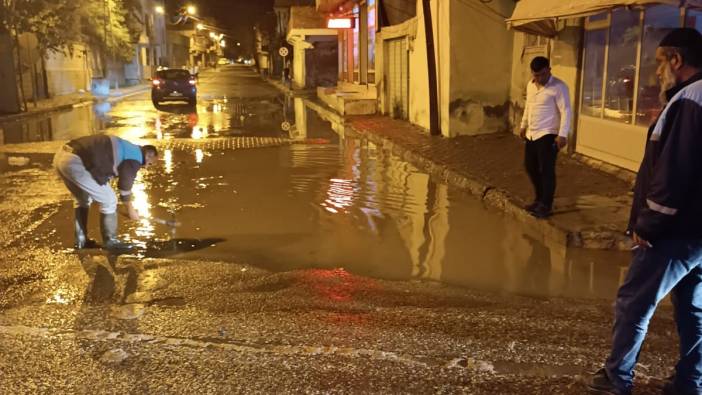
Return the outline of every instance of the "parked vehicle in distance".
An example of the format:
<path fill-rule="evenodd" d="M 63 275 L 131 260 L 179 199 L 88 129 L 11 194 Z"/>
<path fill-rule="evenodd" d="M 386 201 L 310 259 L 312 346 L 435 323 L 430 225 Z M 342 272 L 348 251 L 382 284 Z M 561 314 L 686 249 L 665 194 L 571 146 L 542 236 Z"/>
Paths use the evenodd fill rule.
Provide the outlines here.
<path fill-rule="evenodd" d="M 188 71 L 183 69 L 164 69 L 156 72 L 155 76 L 152 80 L 152 103 L 156 106 L 165 101 L 186 101 L 189 105 L 194 106 L 197 101 L 197 78 Z"/>
<path fill-rule="evenodd" d="M 223 65 L 227 65 L 231 64 L 231 61 L 229 59 L 225 58 L 219 58 L 217 62 L 217 64 L 221 66 Z"/>

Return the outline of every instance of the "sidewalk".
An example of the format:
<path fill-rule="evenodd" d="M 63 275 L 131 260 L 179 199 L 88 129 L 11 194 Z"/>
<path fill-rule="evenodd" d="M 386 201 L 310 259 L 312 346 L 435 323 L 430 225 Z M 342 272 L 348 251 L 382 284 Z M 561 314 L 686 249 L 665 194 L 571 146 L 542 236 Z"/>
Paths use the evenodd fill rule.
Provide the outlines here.
<path fill-rule="evenodd" d="M 82 92 L 65 95 L 56 96 L 51 98 L 38 101 L 36 104 L 28 102 L 28 111 L 16 114 L 0 114 L 0 123 L 15 121 L 26 117 L 30 117 L 50 112 L 66 110 L 78 106 L 99 101 L 106 100 L 112 102 L 143 92 L 151 87 L 147 84 L 133 86 L 117 89 L 112 89 L 108 96 L 96 96 L 89 92 Z"/>
<path fill-rule="evenodd" d="M 587 165 L 569 156 L 561 155 L 558 164 L 558 183 L 553 217 L 546 220 L 535 219 L 522 208 L 533 199 L 532 187 L 523 168 L 523 143 L 517 136 L 503 134 L 450 138 L 433 137 L 410 123 L 381 116 L 358 116 L 347 118 L 347 128 L 376 144 L 391 150 L 405 160 L 451 184 L 468 190 L 490 205 L 503 211 L 537 228 L 547 237 L 563 242 L 566 246 L 593 249 L 625 250 L 629 248 L 628 238 L 624 234 L 628 219 L 632 185 L 618 177 Z"/>

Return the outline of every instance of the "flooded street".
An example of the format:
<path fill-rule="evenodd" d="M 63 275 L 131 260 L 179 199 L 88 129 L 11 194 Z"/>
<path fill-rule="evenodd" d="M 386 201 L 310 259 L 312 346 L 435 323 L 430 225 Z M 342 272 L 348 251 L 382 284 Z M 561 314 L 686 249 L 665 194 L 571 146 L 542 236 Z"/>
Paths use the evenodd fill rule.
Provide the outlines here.
<path fill-rule="evenodd" d="M 18 393 L 43 392 L 47 382 L 60 383 L 60 392 L 84 392 L 96 376 L 95 388 L 166 393 L 209 392 L 360 392 L 581 393 L 580 376 L 597 368 L 607 352 L 612 299 L 627 270 L 628 253 L 570 249 L 522 223 L 488 207 L 473 196 L 436 179 L 366 140 L 345 136 L 344 127 L 313 111 L 306 99 L 282 95 L 247 68 L 233 66 L 202 74 L 197 108 L 170 104 L 154 109 L 147 91 L 115 103 L 101 102 L 68 111 L 0 125 L 0 217 L 4 224 L 0 239 L 4 249 L 0 266 L 0 385 Z M 49 166 L 53 154 L 67 139 L 103 132 L 138 142 L 154 143 L 162 150 L 159 165 L 140 173 L 134 188 L 135 206 L 144 218 L 136 224 L 121 218 L 120 235 L 140 246 L 133 254 L 116 257 L 96 252 L 73 252 L 73 202 Z M 651 377 L 662 377 L 674 357 L 671 310 L 665 305 L 654 321 L 642 361 L 642 393 L 654 393 Z M 91 237 L 99 236 L 97 208 L 92 209 L 89 228 Z M 169 227 L 161 220 L 176 220 L 181 226 Z M 21 379 L 37 371 L 36 380 Z M 163 385 L 156 378 L 171 377 Z"/>

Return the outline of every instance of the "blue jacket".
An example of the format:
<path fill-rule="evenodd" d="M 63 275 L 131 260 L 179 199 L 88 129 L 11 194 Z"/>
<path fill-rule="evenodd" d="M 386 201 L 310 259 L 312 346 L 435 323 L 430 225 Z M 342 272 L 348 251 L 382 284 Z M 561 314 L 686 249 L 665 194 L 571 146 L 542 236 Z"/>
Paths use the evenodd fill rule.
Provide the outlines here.
<path fill-rule="evenodd" d="M 667 239 L 702 239 L 702 72 L 667 92 L 669 102 L 654 124 L 650 127 L 644 157 L 637 177 L 634 197 L 629 224 L 629 231 L 634 231 L 642 238 L 654 244 L 656 240 Z"/>

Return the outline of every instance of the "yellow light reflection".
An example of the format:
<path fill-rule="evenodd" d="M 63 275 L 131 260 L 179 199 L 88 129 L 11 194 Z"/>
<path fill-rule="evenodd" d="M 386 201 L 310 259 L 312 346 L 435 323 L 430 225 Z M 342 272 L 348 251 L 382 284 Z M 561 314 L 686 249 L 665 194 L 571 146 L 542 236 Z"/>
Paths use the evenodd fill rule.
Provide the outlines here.
<path fill-rule="evenodd" d="M 196 163 L 202 163 L 205 155 L 202 149 L 196 149 L 195 154 Z"/>
<path fill-rule="evenodd" d="M 341 210 L 348 208 L 354 204 L 355 196 L 354 186 L 351 180 L 337 179 L 331 179 L 328 191 L 327 192 L 327 199 L 322 204 L 326 211 L 336 214 Z"/>
<path fill-rule="evenodd" d="M 162 140 L 163 138 L 163 136 L 162 125 L 160 117 L 157 117 L 155 120 L 155 125 L 156 137 L 158 140 Z"/>
<path fill-rule="evenodd" d="M 173 157 L 172 150 L 170 149 L 166 149 L 163 156 L 165 164 L 165 173 L 170 175 L 173 171 Z"/>
<path fill-rule="evenodd" d="M 153 237 L 155 235 L 154 231 L 154 227 L 151 221 L 151 217 L 150 206 L 147 193 L 145 192 L 146 187 L 142 173 L 138 173 L 138 174 L 132 189 L 133 197 L 132 204 L 139 214 L 141 218 L 139 225 L 136 230 L 136 235 L 140 237 L 147 238 Z"/>
<path fill-rule="evenodd" d="M 65 296 L 65 291 L 61 290 L 57 290 L 52 296 L 47 299 L 46 303 L 49 304 L 59 304 L 64 305 L 68 304 L 72 301 L 71 300 Z"/>
<path fill-rule="evenodd" d="M 197 140 L 202 139 L 204 139 L 208 137 L 208 132 L 206 128 L 198 126 L 198 127 L 193 128 L 193 130 L 191 136 L 192 138 Z"/>

